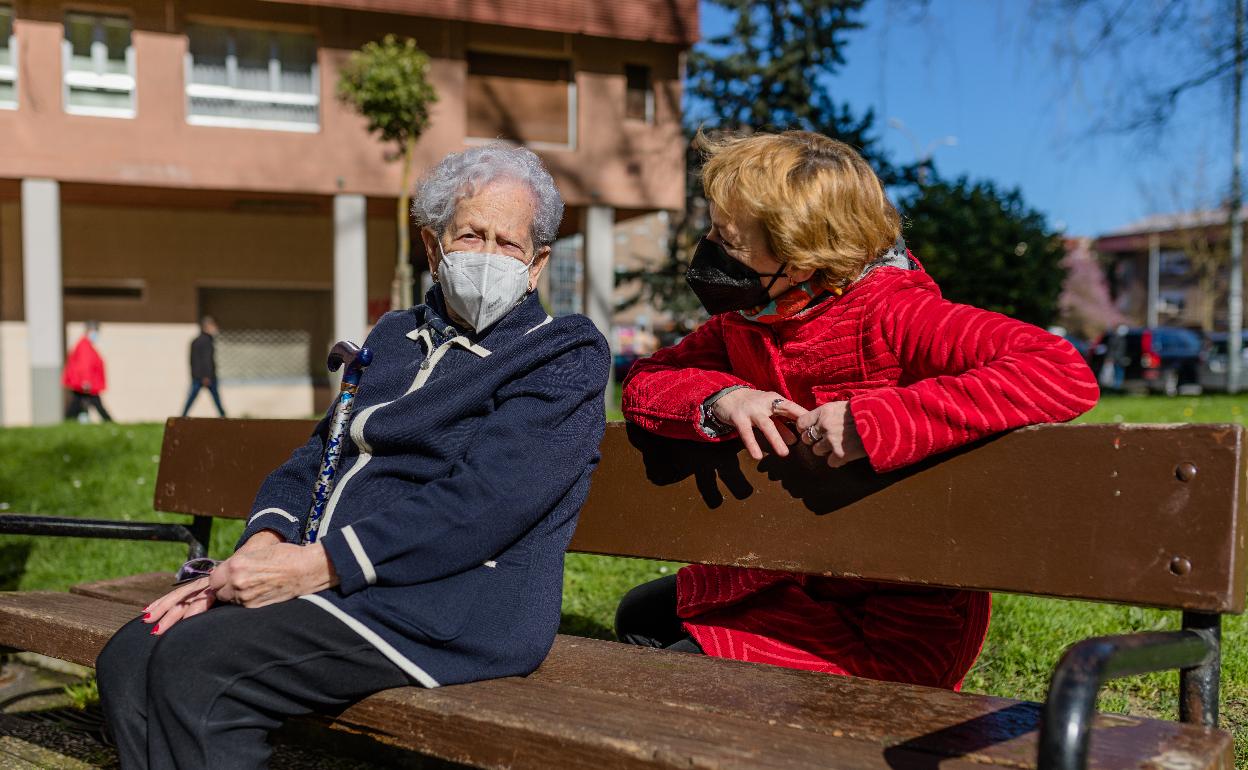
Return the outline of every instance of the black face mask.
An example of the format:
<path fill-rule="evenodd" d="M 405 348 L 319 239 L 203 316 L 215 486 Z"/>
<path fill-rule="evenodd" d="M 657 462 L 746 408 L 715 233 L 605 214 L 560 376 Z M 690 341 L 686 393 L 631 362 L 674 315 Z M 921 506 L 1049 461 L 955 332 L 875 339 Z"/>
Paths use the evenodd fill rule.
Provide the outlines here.
<path fill-rule="evenodd" d="M 686 281 L 707 311 L 712 315 L 757 307 L 771 302 L 770 289 L 786 273 L 760 274 L 730 256 L 721 244 L 703 237 L 697 245 L 686 274 Z M 764 287 L 762 280 L 769 276 L 772 280 Z"/>

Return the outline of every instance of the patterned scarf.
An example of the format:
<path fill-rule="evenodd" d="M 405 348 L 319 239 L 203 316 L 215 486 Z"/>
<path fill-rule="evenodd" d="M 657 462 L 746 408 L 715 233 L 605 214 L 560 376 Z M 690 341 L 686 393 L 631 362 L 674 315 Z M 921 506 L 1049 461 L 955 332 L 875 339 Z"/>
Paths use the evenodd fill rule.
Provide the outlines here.
<path fill-rule="evenodd" d="M 841 296 L 849 286 L 861 280 L 871 272 L 880 267 L 897 267 L 903 269 L 917 269 L 918 265 L 909 255 L 904 240 L 900 236 L 894 246 L 866 266 L 856 279 L 842 286 L 826 286 L 818 273 L 809 280 L 792 287 L 765 305 L 740 311 L 747 320 L 765 324 L 770 324 L 792 319 L 818 306 L 828 299 Z"/>

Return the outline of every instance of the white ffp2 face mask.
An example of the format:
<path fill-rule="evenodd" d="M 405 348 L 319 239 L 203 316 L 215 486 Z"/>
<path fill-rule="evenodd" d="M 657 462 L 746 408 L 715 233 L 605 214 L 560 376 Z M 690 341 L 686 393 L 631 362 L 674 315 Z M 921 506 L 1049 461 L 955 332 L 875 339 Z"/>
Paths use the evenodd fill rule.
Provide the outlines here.
<path fill-rule="evenodd" d="M 462 251 L 445 253 L 439 240 L 438 246 L 443 255 L 438 270 L 438 281 L 441 285 L 446 303 L 458 316 L 471 325 L 474 331 L 480 332 L 490 327 L 521 302 L 529 288 L 529 271 L 532 261 L 527 264 L 504 254 Z"/>

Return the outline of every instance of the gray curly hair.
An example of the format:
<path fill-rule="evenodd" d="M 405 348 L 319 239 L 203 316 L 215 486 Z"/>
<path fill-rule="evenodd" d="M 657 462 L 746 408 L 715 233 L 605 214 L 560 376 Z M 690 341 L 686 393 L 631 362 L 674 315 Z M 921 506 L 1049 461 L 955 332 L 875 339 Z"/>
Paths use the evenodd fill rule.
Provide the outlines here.
<path fill-rule="evenodd" d="M 455 207 L 461 199 L 475 194 L 489 183 L 499 179 L 511 179 L 527 185 L 533 194 L 535 210 L 532 225 L 534 248 L 550 245 L 555 240 L 563 217 L 564 203 L 551 176 L 537 156 L 527 148 L 510 146 L 503 143 L 492 143 L 447 155 L 420 180 L 412 201 L 411 214 L 416 225 L 429 228 L 439 235 L 443 234 L 453 218 Z"/>

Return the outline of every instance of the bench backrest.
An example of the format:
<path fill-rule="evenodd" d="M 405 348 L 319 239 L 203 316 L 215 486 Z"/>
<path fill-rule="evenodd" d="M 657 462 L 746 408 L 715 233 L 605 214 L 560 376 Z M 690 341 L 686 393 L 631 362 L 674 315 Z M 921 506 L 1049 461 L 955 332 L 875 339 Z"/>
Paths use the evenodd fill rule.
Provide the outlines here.
<path fill-rule="evenodd" d="M 863 462 L 832 471 L 804 451 L 754 464 L 736 442 L 717 444 L 667 441 L 619 423 L 608 426 L 599 466 L 570 551 L 787 570 L 824 575 L 1095 600 L 1218 613 L 1242 612 L 1245 604 L 1245 453 L 1243 428 L 1231 425 L 1055 425 L 1022 429 L 890 474 L 876 474 Z M 246 517 L 259 482 L 309 436 L 313 421 L 174 419 L 167 423 L 155 496 L 156 510 L 232 518 Z"/>

